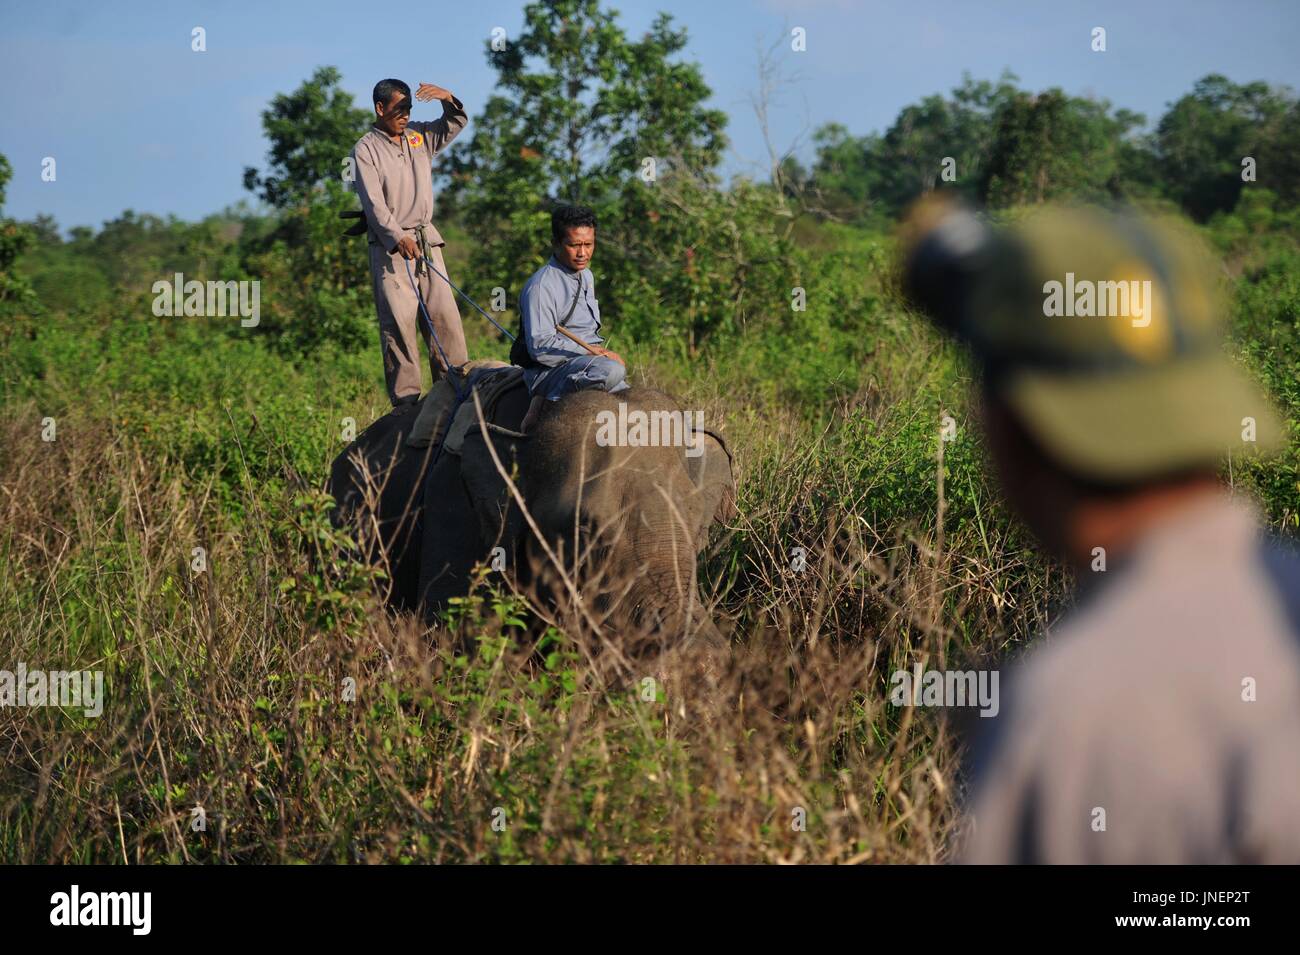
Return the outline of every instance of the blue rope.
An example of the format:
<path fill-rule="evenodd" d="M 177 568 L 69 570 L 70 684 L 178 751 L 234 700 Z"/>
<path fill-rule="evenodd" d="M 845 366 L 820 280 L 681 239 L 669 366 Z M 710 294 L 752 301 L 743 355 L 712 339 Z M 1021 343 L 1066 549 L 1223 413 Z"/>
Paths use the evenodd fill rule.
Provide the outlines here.
<path fill-rule="evenodd" d="M 403 259 L 408 275 L 408 279 L 417 298 L 421 312 L 425 319 L 429 333 L 443 360 L 443 367 L 449 372 L 453 369 L 441 345 L 421 294 L 414 280 L 409 259 Z M 457 388 L 457 398 L 461 397 Z"/>
<path fill-rule="evenodd" d="M 510 332 L 498 323 L 471 298 L 467 294 L 452 283 L 448 277 L 438 270 L 426 255 L 423 260 L 431 270 L 445 281 L 457 293 L 463 298 L 481 314 L 493 325 L 513 342 L 516 337 Z"/>
<path fill-rule="evenodd" d="M 463 391 L 452 381 L 455 397 L 455 401 L 447 418 L 443 436 L 439 441 L 437 450 L 430 465 L 430 470 L 437 464 L 444 446 L 446 434 L 450 429 L 461 406 L 472 391 L 470 377 L 465 375 L 465 386 Z M 409 260 L 404 259 L 409 281 L 414 292 L 427 325 L 430 336 L 443 360 L 443 365 L 449 372 L 453 369 L 442 347 L 422 296 L 414 279 Z M 513 341 L 514 337 L 493 320 L 464 293 L 460 290 L 425 257 L 425 262 L 457 292 L 468 301 Z"/>

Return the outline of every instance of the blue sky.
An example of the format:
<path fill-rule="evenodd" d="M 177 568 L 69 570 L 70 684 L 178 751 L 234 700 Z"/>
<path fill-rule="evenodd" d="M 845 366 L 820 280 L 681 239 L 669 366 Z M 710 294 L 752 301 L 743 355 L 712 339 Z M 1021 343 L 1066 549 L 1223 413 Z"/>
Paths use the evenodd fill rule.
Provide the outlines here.
<path fill-rule="evenodd" d="M 319 65 L 336 65 L 361 105 L 377 79 L 390 75 L 447 86 L 463 99 L 472 118 L 491 90 L 493 76 L 482 51 L 493 26 L 518 34 L 524 4 L 489 0 L 404 6 L 334 2 L 139 2 L 107 4 L 5 0 L 0 12 L 0 149 L 15 167 L 4 214 L 22 219 L 51 212 L 63 227 L 100 224 L 127 209 L 197 219 L 248 196 L 240 181 L 245 165 L 262 166 L 265 153 L 259 114 L 273 94 L 292 90 Z M 782 55 L 797 80 L 781 90 L 775 105 L 774 140 L 781 149 L 826 121 L 838 120 L 857 133 L 885 129 L 903 105 L 959 84 L 963 71 L 991 79 L 1008 67 L 1032 90 L 1055 86 L 1144 112 L 1151 121 L 1206 72 L 1300 88 L 1300 4 L 1290 0 L 1060 2 L 1056 0 L 892 2 L 861 0 L 625 0 L 613 4 L 629 34 L 639 35 L 661 9 L 689 31 L 688 55 L 701 64 L 716 106 L 730 114 L 728 172 L 758 171 L 765 152 L 748 98 L 756 90 L 756 53 L 797 26 L 806 29 L 807 52 Z M 41 181 L 41 161 L 47 155 L 57 159 L 57 182 Z M 1106 27 L 1108 51 L 1091 52 L 1090 30 Z M 191 28 L 207 30 L 207 53 L 190 51 Z M 432 117 L 434 107 L 417 105 L 415 119 Z"/>

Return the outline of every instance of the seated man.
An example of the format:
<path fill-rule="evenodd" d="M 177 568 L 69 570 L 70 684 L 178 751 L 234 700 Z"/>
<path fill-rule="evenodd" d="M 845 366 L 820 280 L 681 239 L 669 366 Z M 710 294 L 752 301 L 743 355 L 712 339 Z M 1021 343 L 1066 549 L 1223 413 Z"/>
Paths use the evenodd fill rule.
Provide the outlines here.
<path fill-rule="evenodd" d="M 552 216 L 553 256 L 527 281 L 520 296 L 521 330 L 510 360 L 525 367 L 525 382 L 533 399 L 521 428 L 526 433 L 535 421 L 545 401 L 557 401 L 566 394 L 596 387 L 612 393 L 626 389 L 624 360 L 616 353 L 602 347 L 600 312 L 594 292 L 594 280 L 588 268 L 595 245 L 595 215 L 587 208 L 565 205 L 556 209 Z"/>

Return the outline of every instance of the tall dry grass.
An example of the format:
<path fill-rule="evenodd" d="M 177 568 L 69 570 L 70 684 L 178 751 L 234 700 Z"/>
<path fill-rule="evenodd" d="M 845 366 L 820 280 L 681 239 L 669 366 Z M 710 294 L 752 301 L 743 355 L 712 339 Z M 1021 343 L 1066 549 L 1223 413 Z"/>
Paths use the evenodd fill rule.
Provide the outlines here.
<path fill-rule="evenodd" d="M 488 577 L 436 627 L 383 610 L 369 569 L 344 562 L 323 494 L 286 464 L 274 483 L 246 471 L 233 503 L 222 504 L 212 484 L 93 416 L 61 418 L 56 442 L 41 442 L 37 409 L 10 405 L 0 429 L 0 665 L 105 671 L 108 703 L 98 720 L 50 708 L 0 709 L 0 858 L 7 862 L 466 862 L 940 862 L 959 835 L 960 729 L 932 710 L 893 707 L 887 699 L 889 673 L 913 666 L 984 667 L 1043 620 L 1061 587 L 1049 568 L 1028 557 L 981 484 L 974 519 L 952 524 L 940 492 L 930 513 L 907 518 L 879 511 L 880 489 L 850 446 L 867 434 L 876 449 L 904 447 L 903 433 L 918 426 L 871 385 L 816 432 L 792 415 L 745 416 L 721 396 L 708 398 L 712 420 L 733 418 L 740 514 L 732 526 L 718 529 L 702 560 L 701 584 L 733 646 L 717 669 L 703 671 L 690 656 L 639 660 L 629 669 L 602 665 L 598 638 L 573 607 L 558 607 L 555 626 L 537 626 L 524 600 Z M 927 421 L 928 447 L 931 481 L 943 446 Z M 206 548 L 206 570 L 193 570 L 194 547 Z"/>

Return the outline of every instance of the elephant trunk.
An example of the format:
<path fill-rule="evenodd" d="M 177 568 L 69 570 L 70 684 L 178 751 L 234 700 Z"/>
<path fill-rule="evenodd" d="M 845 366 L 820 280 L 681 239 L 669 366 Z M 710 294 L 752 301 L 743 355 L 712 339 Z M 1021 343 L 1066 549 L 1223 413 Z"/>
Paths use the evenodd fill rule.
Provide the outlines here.
<path fill-rule="evenodd" d="M 644 506 L 628 520 L 626 532 L 630 538 L 626 565 L 634 578 L 623 603 L 637 627 L 662 637 L 720 639 L 716 627 L 700 603 L 696 577 L 696 543 L 692 538 L 689 519 L 660 499 L 658 505 Z M 653 498 L 659 498 L 658 491 L 653 491 Z M 649 498 L 642 497 L 643 506 Z"/>

